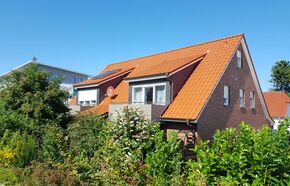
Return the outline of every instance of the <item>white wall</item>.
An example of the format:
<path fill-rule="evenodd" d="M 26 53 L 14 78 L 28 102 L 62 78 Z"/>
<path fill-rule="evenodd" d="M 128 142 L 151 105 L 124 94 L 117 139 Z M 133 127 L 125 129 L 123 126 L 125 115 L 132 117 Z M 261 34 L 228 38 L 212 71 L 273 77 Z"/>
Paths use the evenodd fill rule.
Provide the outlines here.
<path fill-rule="evenodd" d="M 278 130 L 279 122 L 281 120 L 283 120 L 283 118 L 273 118 L 274 122 L 273 130 L 274 128 L 274 130 Z"/>

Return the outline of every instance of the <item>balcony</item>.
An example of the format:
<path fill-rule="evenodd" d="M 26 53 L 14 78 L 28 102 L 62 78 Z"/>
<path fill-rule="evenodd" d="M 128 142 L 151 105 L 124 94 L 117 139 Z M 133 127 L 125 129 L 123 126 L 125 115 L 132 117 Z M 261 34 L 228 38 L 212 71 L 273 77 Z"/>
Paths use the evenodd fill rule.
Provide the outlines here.
<path fill-rule="evenodd" d="M 114 103 L 109 105 L 109 113 L 110 115 L 114 115 L 115 111 L 117 111 L 123 107 L 123 106 L 128 105 L 133 108 L 139 108 L 144 111 L 145 115 L 146 115 L 153 121 L 159 121 L 161 116 L 167 107 L 169 105 L 165 105 L 149 104 L 144 104 L 140 103 L 136 104 L 120 103 Z"/>

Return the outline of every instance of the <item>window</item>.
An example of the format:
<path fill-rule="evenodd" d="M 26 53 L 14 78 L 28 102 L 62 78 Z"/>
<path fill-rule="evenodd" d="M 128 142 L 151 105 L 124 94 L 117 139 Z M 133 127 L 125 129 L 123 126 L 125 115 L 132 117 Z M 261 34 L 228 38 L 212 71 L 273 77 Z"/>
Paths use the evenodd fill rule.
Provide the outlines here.
<path fill-rule="evenodd" d="M 250 92 L 250 109 L 255 109 L 255 96 L 254 92 Z"/>
<path fill-rule="evenodd" d="M 241 51 L 237 50 L 237 68 L 240 69 L 242 68 L 242 58 Z"/>
<path fill-rule="evenodd" d="M 158 85 L 160 86 L 156 86 L 155 89 L 156 92 L 155 97 L 155 103 L 158 104 L 165 104 L 165 85 Z"/>
<path fill-rule="evenodd" d="M 145 101 L 144 99 L 145 103 L 146 104 L 152 104 L 153 102 L 153 87 L 145 87 Z"/>
<path fill-rule="evenodd" d="M 245 108 L 245 93 L 244 89 L 240 89 L 239 93 L 240 101 L 240 108 Z"/>
<path fill-rule="evenodd" d="M 135 104 L 155 104 L 164 105 L 165 103 L 166 92 L 165 89 L 165 85 L 164 83 L 162 84 L 152 84 L 147 85 L 133 86 L 132 97 L 132 103 Z"/>
<path fill-rule="evenodd" d="M 230 87 L 228 86 L 224 86 L 224 105 L 227 106 L 229 105 L 229 95 Z"/>
<path fill-rule="evenodd" d="M 142 103 L 142 87 L 137 87 L 133 89 L 133 102 L 136 103 Z"/>
<path fill-rule="evenodd" d="M 79 90 L 77 91 L 78 97 L 78 101 L 79 105 L 86 106 L 94 105 L 97 104 L 98 98 L 97 100 L 98 94 L 98 89 L 89 89 L 87 90 Z"/>
<path fill-rule="evenodd" d="M 80 102 L 77 104 L 82 105 L 84 104 L 84 101 L 78 101 Z"/>
<path fill-rule="evenodd" d="M 90 103 L 91 106 L 95 106 L 96 104 L 96 100 L 92 100 Z"/>

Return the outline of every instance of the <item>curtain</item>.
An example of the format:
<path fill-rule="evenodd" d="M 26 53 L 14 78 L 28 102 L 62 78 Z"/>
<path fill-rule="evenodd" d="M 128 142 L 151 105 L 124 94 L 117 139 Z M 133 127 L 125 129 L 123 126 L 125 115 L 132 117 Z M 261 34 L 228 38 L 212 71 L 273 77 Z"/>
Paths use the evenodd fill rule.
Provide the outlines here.
<path fill-rule="evenodd" d="M 165 104 L 165 86 L 163 85 L 161 86 L 156 86 L 155 89 L 155 93 L 156 91 L 155 96 L 156 94 L 155 99 L 155 103 L 158 104 Z"/>
<path fill-rule="evenodd" d="M 136 103 L 141 103 L 142 101 L 142 88 L 140 87 L 136 88 L 134 88 L 134 98 L 133 102 Z"/>

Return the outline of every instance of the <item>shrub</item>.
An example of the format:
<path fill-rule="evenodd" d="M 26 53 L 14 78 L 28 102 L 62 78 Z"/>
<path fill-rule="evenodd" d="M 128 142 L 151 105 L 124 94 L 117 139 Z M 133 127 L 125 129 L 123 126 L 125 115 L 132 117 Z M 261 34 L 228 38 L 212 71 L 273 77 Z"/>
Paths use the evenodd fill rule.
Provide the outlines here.
<path fill-rule="evenodd" d="M 146 116 L 142 110 L 134 108 L 128 106 L 124 106 L 120 111 L 116 113 L 113 121 L 110 126 L 111 135 L 114 140 L 122 146 L 124 147 L 124 156 L 130 158 L 131 151 L 138 150 L 140 151 L 139 157 L 137 157 L 140 161 L 144 161 L 144 155 L 146 155 L 147 151 L 151 149 L 155 142 L 156 135 L 160 131 L 159 124 L 155 122 L 151 122 L 149 118 Z"/>
<path fill-rule="evenodd" d="M 255 130 L 249 125 L 242 123 L 240 126 L 240 132 L 232 128 L 226 129 L 222 131 L 218 130 L 215 134 L 213 142 L 209 145 L 209 141 L 203 142 L 194 147 L 197 154 L 197 162 L 189 161 L 189 173 L 188 182 L 192 183 L 196 177 L 196 173 L 206 178 L 207 184 L 225 184 L 229 183 L 234 184 L 239 184 L 252 183 L 265 185 L 266 184 L 271 184 L 273 179 L 284 180 L 288 180 L 290 175 L 290 147 L 288 139 L 289 135 L 285 127 L 273 132 L 270 128 L 263 128 L 257 131 Z"/>
<path fill-rule="evenodd" d="M 78 179 L 84 182 L 88 182 L 92 180 L 93 175 L 99 170 L 95 167 L 99 166 L 91 162 L 91 160 L 94 156 L 95 152 L 99 150 L 104 144 L 106 139 L 106 124 L 105 120 L 98 116 L 88 115 L 84 116 L 80 116 L 68 126 L 68 139 L 69 143 L 68 148 L 68 160 L 70 163 L 70 167 L 73 172 L 77 175 Z"/>
<path fill-rule="evenodd" d="M 8 130 L 7 129 L 3 136 L 0 140 L 0 165 L 6 167 L 10 165 L 17 167 L 22 167 L 28 164 L 35 157 L 36 147 L 36 143 L 34 139 L 32 137 L 25 133 L 21 134 L 19 131 L 15 132 L 12 132 Z"/>
<path fill-rule="evenodd" d="M 179 184 L 181 177 L 181 169 L 182 157 L 180 151 L 180 144 L 176 137 L 166 142 L 163 138 L 163 132 L 160 131 L 159 124 L 151 121 L 144 114 L 141 110 L 126 106 L 117 112 L 113 119 L 113 121 L 108 123 L 108 131 L 106 141 L 101 149 L 95 153 L 95 156 L 91 162 L 96 162 L 99 170 L 96 174 L 95 178 L 95 182 L 101 185 L 162 185 Z"/>
<path fill-rule="evenodd" d="M 106 131 L 105 128 L 106 122 L 100 117 L 98 116 L 89 115 L 85 116 L 81 116 L 71 123 L 68 128 L 69 146 L 69 152 L 70 156 L 74 157 L 82 154 L 83 155 L 90 158 L 94 156 L 94 152 L 102 146 L 105 140 Z"/>
<path fill-rule="evenodd" d="M 179 139 L 178 139 L 176 135 L 171 135 L 169 141 L 163 141 L 163 132 L 160 132 L 156 138 L 156 145 L 153 151 L 147 154 L 145 161 L 145 168 L 147 180 L 147 183 L 150 183 L 152 185 L 179 185 L 182 180 L 182 172 L 181 167 L 183 163 L 183 157 L 181 151 L 181 143 Z"/>
<path fill-rule="evenodd" d="M 80 184 L 72 173 L 72 172 L 62 166 L 59 165 L 61 164 L 56 164 L 52 161 L 39 162 L 33 161 L 31 165 L 25 169 L 23 174 L 24 174 L 20 182 L 21 185 L 65 185 L 67 186 L 80 185 Z"/>
<path fill-rule="evenodd" d="M 50 125 L 46 125 L 43 136 L 41 152 L 41 159 L 45 161 L 46 160 L 48 160 L 62 162 L 64 161 L 64 159 L 67 155 L 66 149 L 67 143 L 63 129 L 56 125 L 52 124 Z"/>
<path fill-rule="evenodd" d="M 1 184 L 8 185 L 16 185 L 18 183 L 18 179 L 14 172 L 11 170 L 13 169 L 0 167 L 0 186 Z"/>
<path fill-rule="evenodd" d="M 6 130 L 14 131 L 14 132 L 18 130 L 21 132 L 27 132 L 28 134 L 32 134 L 37 128 L 37 126 L 33 120 L 26 116 L 20 114 L 14 111 L 1 110 L 1 107 L 0 109 L 0 136 L 4 136 L 3 135 Z"/>

